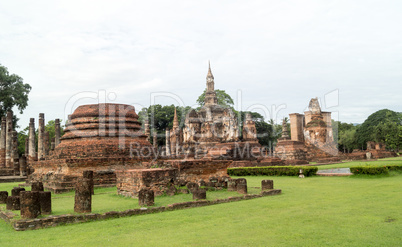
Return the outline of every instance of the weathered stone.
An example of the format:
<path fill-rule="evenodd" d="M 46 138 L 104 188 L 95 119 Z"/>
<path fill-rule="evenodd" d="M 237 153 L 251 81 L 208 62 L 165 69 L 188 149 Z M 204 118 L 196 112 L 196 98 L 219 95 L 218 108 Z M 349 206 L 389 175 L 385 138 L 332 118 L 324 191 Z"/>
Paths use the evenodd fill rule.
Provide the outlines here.
<path fill-rule="evenodd" d="M 262 180 L 261 183 L 261 189 L 264 190 L 270 190 L 274 188 L 273 184 L 273 180 Z"/>
<path fill-rule="evenodd" d="M 85 171 L 83 171 L 83 178 L 89 179 L 90 184 L 91 188 L 91 194 L 94 195 L 94 178 L 93 180 L 94 175 L 93 171 L 87 170 Z"/>
<path fill-rule="evenodd" d="M 151 189 L 145 188 L 144 188 L 140 190 L 138 194 L 139 201 L 139 205 L 142 206 L 150 206 L 154 205 L 154 193 Z"/>
<path fill-rule="evenodd" d="M 29 154 L 27 158 L 28 158 L 28 162 L 34 161 L 38 158 L 36 157 L 35 144 L 35 127 L 34 118 L 30 118 L 29 129 L 29 150 L 28 152 Z"/>
<path fill-rule="evenodd" d="M 51 196 L 51 192 L 49 191 L 40 191 L 39 193 L 41 213 L 44 214 L 51 214 L 52 210 Z"/>
<path fill-rule="evenodd" d="M 41 207 L 40 203 L 39 192 L 37 191 L 24 191 L 20 193 L 20 201 L 21 217 L 24 218 L 37 218 L 41 213 Z"/>
<path fill-rule="evenodd" d="M 60 143 L 61 130 L 60 127 L 60 119 L 55 119 L 55 147 L 57 147 Z"/>
<path fill-rule="evenodd" d="M 6 120 L 3 116 L 1 119 L 0 140 L 0 168 L 4 168 L 6 165 L 6 128 Z"/>
<path fill-rule="evenodd" d="M 38 136 L 38 160 L 44 159 L 45 155 L 45 146 L 44 139 L 45 141 L 44 135 L 45 130 L 44 117 L 44 113 L 39 113 L 39 119 Z"/>
<path fill-rule="evenodd" d="M 171 187 L 170 185 L 166 191 L 166 195 L 171 196 L 173 196 L 177 194 L 177 190 L 175 186 L 173 185 L 171 185 Z"/>
<path fill-rule="evenodd" d="M 75 190 L 75 200 L 74 211 L 78 213 L 87 213 L 91 212 L 91 205 L 92 201 L 91 192 L 91 188 L 89 179 L 83 178 L 79 178 L 76 183 Z"/>
<path fill-rule="evenodd" d="M 189 190 L 192 194 L 193 193 L 198 190 L 199 186 L 198 184 L 193 182 L 190 182 L 186 184 L 186 186 Z"/>
<path fill-rule="evenodd" d="M 192 193 L 193 195 L 193 200 L 202 200 L 206 199 L 206 190 L 204 189 L 199 188 Z"/>
<path fill-rule="evenodd" d="M 27 169 L 26 156 L 24 155 L 23 154 L 19 160 L 20 176 L 26 176 L 27 174 Z"/>
<path fill-rule="evenodd" d="M 31 191 L 44 191 L 44 187 L 42 182 L 38 181 L 34 182 L 32 182 L 31 185 Z"/>
<path fill-rule="evenodd" d="M 64 130 L 64 134 L 60 139 L 60 144 L 56 145 L 55 139 L 55 149 L 44 159 L 30 163 L 34 169 L 34 173 L 29 177 L 30 181 L 43 181 L 46 189 L 56 193 L 67 191 L 74 189 L 74 182 L 76 178 L 81 177 L 84 170 L 90 170 L 94 171 L 94 185 L 111 186 L 116 185 L 116 175 L 114 171 L 120 169 L 137 169 L 150 167 L 145 163 L 152 160 L 155 153 L 151 144 L 146 140 L 146 136 L 141 133 L 141 128 L 137 115 L 133 106 L 121 104 L 95 104 L 79 106 L 69 118 Z"/>
<path fill-rule="evenodd" d="M 15 187 L 11 190 L 11 195 L 14 196 L 20 196 L 20 192 L 23 191 L 25 191 L 25 188 Z"/>
<path fill-rule="evenodd" d="M 155 195 L 161 195 L 168 192 L 169 188 L 173 186 L 177 177 L 178 169 L 166 168 L 154 168 L 150 169 L 142 169 L 122 170 L 116 171 L 117 179 L 117 186 L 118 194 L 126 196 L 134 197 L 138 197 L 138 191 L 144 188 L 149 188 L 154 191 Z"/>
<path fill-rule="evenodd" d="M 237 192 L 241 193 L 242 194 L 247 194 L 247 180 L 243 178 L 239 178 L 238 180 L 237 178 L 237 184 L 236 189 L 237 187 Z"/>
<path fill-rule="evenodd" d="M 237 191 L 237 179 L 228 179 L 227 186 L 227 190 L 230 191 Z"/>
<path fill-rule="evenodd" d="M 8 210 L 20 210 L 20 197 L 18 196 L 8 196 L 7 198 L 6 205 L 7 203 L 6 208 Z"/>
<path fill-rule="evenodd" d="M 12 157 L 12 141 L 13 123 L 13 115 L 12 111 L 8 111 L 10 112 L 7 112 L 6 121 L 6 140 L 5 155 L 5 159 L 6 163 L 5 167 L 9 168 L 13 168 Z"/>
<path fill-rule="evenodd" d="M 0 204 L 5 204 L 7 200 L 8 195 L 8 191 L 0 191 Z"/>

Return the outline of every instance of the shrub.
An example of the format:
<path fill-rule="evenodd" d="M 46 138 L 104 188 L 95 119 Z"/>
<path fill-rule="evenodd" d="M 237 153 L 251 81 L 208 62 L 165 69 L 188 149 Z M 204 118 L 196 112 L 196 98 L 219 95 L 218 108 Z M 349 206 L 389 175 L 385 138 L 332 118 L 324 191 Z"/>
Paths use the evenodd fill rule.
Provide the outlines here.
<path fill-rule="evenodd" d="M 385 166 L 361 166 L 357 167 L 354 167 L 350 168 L 351 172 L 355 175 L 359 175 L 357 174 L 363 175 L 361 174 L 368 175 L 378 175 L 383 174 L 387 175 L 388 173 L 388 168 Z"/>
<path fill-rule="evenodd" d="M 271 176 L 298 176 L 299 174 L 299 170 L 302 169 L 303 171 L 303 175 L 306 176 L 310 176 L 315 175 L 319 168 L 315 167 L 303 166 L 274 166 L 272 167 L 248 167 L 232 168 L 228 168 L 227 171 L 228 175 L 233 176 L 258 176 L 262 175 Z"/>

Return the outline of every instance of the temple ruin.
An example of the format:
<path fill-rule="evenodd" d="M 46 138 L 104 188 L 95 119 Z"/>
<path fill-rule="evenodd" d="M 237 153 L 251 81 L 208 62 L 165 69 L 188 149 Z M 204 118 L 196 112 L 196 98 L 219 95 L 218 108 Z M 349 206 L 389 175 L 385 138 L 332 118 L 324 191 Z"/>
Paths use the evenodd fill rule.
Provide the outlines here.
<path fill-rule="evenodd" d="M 309 111 L 304 112 L 304 114 L 295 113 L 289 114 L 290 119 L 291 137 L 288 136 L 285 121 L 283 125 L 282 137 L 278 141 L 275 151 L 275 155 L 279 157 L 289 164 L 306 164 L 310 161 L 321 162 L 336 162 L 341 160 L 338 157 L 338 151 L 333 136 L 331 118 L 331 112 L 322 112 L 317 98 L 312 98 L 309 103 Z"/>

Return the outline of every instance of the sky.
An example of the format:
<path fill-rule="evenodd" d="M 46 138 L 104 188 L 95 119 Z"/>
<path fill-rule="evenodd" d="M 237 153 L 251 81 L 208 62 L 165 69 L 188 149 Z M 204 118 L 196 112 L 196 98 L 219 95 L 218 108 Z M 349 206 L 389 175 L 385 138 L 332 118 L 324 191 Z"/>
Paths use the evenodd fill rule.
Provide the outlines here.
<path fill-rule="evenodd" d="M 38 119 L 39 113 L 45 113 L 46 122 L 56 118 L 64 120 L 78 105 L 108 102 L 134 105 L 137 111 L 152 104 L 187 106 L 196 106 L 196 100 L 206 86 L 206 77 L 209 60 L 215 80 L 215 89 L 225 90 L 234 100 L 236 110 L 248 110 L 260 112 L 267 119 L 273 119 L 278 122 L 290 113 L 304 113 L 311 98 L 318 97 L 323 111 L 331 111 L 334 120 L 351 123 L 362 123 L 371 113 L 385 108 L 402 113 L 401 95 L 402 89 L 402 1 L 253 1 L 89 1 L 0 1 L 0 64 L 8 68 L 8 72 L 17 74 L 33 87 L 29 95 L 29 105 L 21 115 L 16 111 L 21 128 L 28 126 L 30 118 Z"/>

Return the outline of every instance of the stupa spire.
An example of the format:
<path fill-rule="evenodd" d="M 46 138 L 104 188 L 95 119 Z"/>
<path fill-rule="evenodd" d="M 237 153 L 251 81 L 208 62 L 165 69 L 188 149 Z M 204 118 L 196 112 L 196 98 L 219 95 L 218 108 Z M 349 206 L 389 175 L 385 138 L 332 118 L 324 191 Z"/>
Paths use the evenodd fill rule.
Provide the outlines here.
<path fill-rule="evenodd" d="M 173 129 L 175 129 L 179 127 L 179 124 L 177 116 L 177 111 L 175 106 L 174 116 L 173 125 Z"/>

